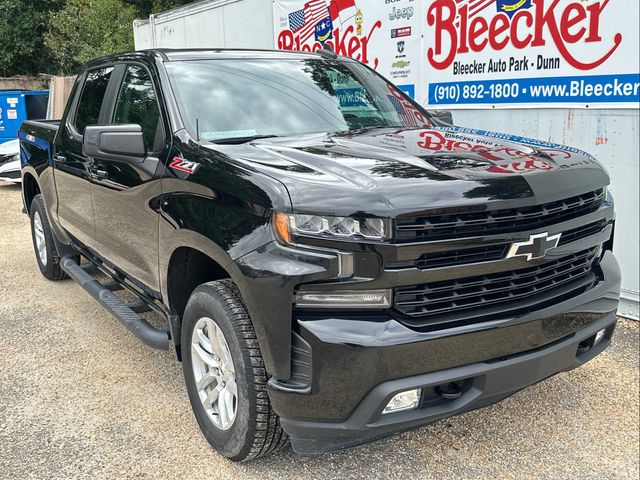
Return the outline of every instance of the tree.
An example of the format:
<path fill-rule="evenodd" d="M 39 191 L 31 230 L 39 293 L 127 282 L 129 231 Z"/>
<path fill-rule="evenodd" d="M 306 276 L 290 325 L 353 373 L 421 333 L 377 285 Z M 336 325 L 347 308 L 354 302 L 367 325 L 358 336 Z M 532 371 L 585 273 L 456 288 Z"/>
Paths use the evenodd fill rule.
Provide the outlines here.
<path fill-rule="evenodd" d="M 76 73 L 81 65 L 93 59 L 103 56 L 133 50 L 133 31 L 132 24 L 137 15 L 137 10 L 134 6 L 125 4 L 120 0 L 68 0 L 65 6 L 59 11 L 50 15 L 49 28 L 45 35 L 45 43 L 52 52 L 63 73 Z"/>
<path fill-rule="evenodd" d="M 193 3 L 194 0 L 122 0 L 127 4 L 135 5 L 138 9 L 141 15 L 146 16 L 152 13 L 158 13 L 181 6 L 189 3 Z"/>
<path fill-rule="evenodd" d="M 43 35 L 47 28 L 49 12 L 58 10 L 62 6 L 63 0 L 0 0 L 0 76 L 10 76 L 22 74 L 50 73 L 54 67 L 50 50 L 44 45 Z"/>

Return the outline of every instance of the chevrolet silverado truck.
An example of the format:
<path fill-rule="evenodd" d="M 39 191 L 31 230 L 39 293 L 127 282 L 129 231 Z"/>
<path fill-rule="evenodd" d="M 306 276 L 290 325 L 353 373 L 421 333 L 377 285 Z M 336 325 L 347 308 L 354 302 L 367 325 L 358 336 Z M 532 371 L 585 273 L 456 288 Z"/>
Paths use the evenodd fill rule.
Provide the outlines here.
<path fill-rule="evenodd" d="M 146 345 L 173 350 L 182 364 L 190 402 L 203 435 L 218 452 L 238 462 L 267 454 L 290 442 L 295 452 L 310 454 L 346 448 L 491 404 L 552 375 L 578 367 L 602 352 L 610 343 L 615 326 L 621 274 L 613 253 L 614 209 L 606 170 L 591 156 L 575 148 L 515 136 L 452 126 L 446 113 L 427 111 L 366 65 L 324 50 L 315 53 L 235 50 L 166 50 L 136 52 L 94 60 L 79 74 L 61 121 L 24 121 L 20 133 L 24 207 L 30 218 L 37 266 L 48 280 L 74 279 Z M 123 288 L 134 295 L 114 295 Z"/>

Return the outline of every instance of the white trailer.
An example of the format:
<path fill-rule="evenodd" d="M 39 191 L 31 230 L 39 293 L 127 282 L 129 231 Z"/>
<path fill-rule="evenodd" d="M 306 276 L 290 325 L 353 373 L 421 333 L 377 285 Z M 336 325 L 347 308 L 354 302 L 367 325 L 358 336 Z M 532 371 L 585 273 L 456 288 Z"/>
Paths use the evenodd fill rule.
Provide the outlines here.
<path fill-rule="evenodd" d="M 273 9 L 271 0 L 214 0 L 196 2 L 177 9 L 150 16 L 147 20 L 134 20 L 134 40 L 136 50 L 151 48 L 261 48 L 266 49 L 273 48 Z"/>
<path fill-rule="evenodd" d="M 638 319 L 640 288 L 639 192 L 640 178 L 640 114 L 638 108 L 588 108 L 587 104 L 579 108 L 554 105 L 502 105 L 484 105 L 480 108 L 454 106 L 454 120 L 457 125 L 492 130 L 545 140 L 551 142 L 576 146 L 591 153 L 608 168 L 612 181 L 611 190 L 617 205 L 617 224 L 614 247 L 622 268 L 623 282 L 619 314 Z M 205 0 L 134 22 L 135 49 L 160 48 L 247 48 L 270 49 L 279 46 L 275 29 L 286 20 L 286 16 L 274 17 L 278 0 Z M 417 72 L 411 73 L 424 85 L 432 72 L 424 61 Z M 362 10 L 385 4 L 382 0 L 357 0 Z M 419 45 L 421 58 L 427 56 L 424 35 L 420 35 Z M 635 58 L 629 57 L 632 62 L 637 62 L 638 54 L 636 41 Z M 391 9 L 398 0 L 386 2 Z M 353 0 L 336 0 L 340 3 L 353 3 Z M 402 80 L 392 78 L 397 85 Z M 279 0 L 282 4 L 292 0 Z M 416 98 L 424 103 L 419 94 Z"/>

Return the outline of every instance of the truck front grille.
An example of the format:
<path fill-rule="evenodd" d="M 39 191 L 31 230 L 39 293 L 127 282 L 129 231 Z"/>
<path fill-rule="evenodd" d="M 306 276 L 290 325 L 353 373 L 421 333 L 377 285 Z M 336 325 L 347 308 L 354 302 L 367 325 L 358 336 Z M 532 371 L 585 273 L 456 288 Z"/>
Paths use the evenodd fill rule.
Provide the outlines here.
<path fill-rule="evenodd" d="M 565 245 L 573 242 L 599 233 L 606 228 L 609 222 L 603 219 L 598 221 L 591 223 L 563 232 L 559 242 L 559 246 Z"/>
<path fill-rule="evenodd" d="M 463 248 L 439 252 L 431 252 L 425 253 L 411 263 L 397 266 L 401 268 L 409 266 L 413 266 L 422 269 L 426 269 L 447 267 L 464 265 L 482 262 L 495 261 L 503 259 L 512 243 L 502 243 L 494 245 L 473 247 L 469 248 Z M 609 223 L 604 219 L 561 232 L 563 233 L 558 246 L 565 245 L 601 232 L 606 228 Z"/>
<path fill-rule="evenodd" d="M 425 253 L 414 262 L 414 266 L 424 269 L 454 266 L 463 265 L 473 263 L 500 260 L 506 255 L 507 251 L 511 244 L 509 243 L 503 243 L 503 244 L 454 250 L 450 251 Z"/>
<path fill-rule="evenodd" d="M 591 288 L 598 281 L 593 269 L 601 249 L 597 247 L 535 266 L 505 272 L 501 272 L 453 280 L 395 288 L 394 308 L 405 316 L 410 326 L 443 328 L 443 324 L 454 326 L 498 318 L 502 318 L 542 308 L 549 302 L 555 303 L 579 294 Z"/>
<path fill-rule="evenodd" d="M 600 208 L 604 200 L 604 189 L 599 189 L 594 191 L 562 200 L 524 208 L 476 212 L 466 212 L 453 214 L 410 217 L 397 219 L 395 223 L 395 240 L 399 242 L 410 242 L 427 241 L 485 235 L 491 235 L 530 230 L 569 220 L 595 211 Z"/>

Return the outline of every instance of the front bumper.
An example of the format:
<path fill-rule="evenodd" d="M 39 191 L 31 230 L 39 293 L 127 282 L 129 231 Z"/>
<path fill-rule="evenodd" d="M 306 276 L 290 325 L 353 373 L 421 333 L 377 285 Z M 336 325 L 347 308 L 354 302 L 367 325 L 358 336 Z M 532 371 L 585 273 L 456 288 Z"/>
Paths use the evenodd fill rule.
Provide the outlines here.
<path fill-rule="evenodd" d="M 299 334 L 309 344 L 312 355 L 312 389 L 308 394 L 285 391 L 272 382 L 269 391 L 272 405 L 281 418 L 282 426 L 290 436 L 294 450 L 300 453 L 321 453 L 353 446 L 496 402 L 524 388 L 559 372 L 570 370 L 593 358 L 608 346 L 615 326 L 620 278 L 619 267 L 613 255 L 606 251 L 600 264 L 604 279 L 588 292 L 548 308 L 503 321 L 478 324 L 472 329 L 453 329 L 435 332 L 418 332 L 405 327 L 393 319 L 348 319 L 342 318 L 298 319 Z M 396 393 L 413 388 L 423 388 L 422 408 L 381 416 L 384 406 Z M 436 397 L 434 386 L 464 379 L 463 395 L 458 399 L 445 401 Z M 605 338 L 584 353 L 582 347 L 601 329 L 606 329 Z"/>

